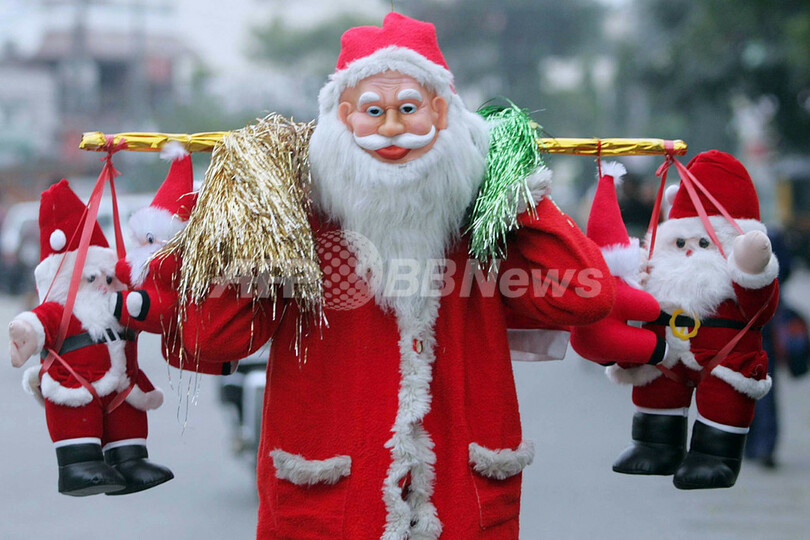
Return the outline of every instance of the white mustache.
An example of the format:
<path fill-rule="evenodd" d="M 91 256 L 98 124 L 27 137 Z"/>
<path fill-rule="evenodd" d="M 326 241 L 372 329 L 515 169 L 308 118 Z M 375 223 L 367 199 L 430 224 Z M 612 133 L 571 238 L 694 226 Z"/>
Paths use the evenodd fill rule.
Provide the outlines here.
<path fill-rule="evenodd" d="M 422 135 L 418 135 L 410 133 L 404 133 L 391 137 L 386 137 L 378 134 L 374 134 L 362 137 L 353 134 L 355 142 L 363 149 L 374 151 L 391 146 L 395 146 L 408 149 L 416 149 L 424 147 L 434 139 L 436 131 L 435 126 L 431 126 L 430 131 L 426 134 Z"/>

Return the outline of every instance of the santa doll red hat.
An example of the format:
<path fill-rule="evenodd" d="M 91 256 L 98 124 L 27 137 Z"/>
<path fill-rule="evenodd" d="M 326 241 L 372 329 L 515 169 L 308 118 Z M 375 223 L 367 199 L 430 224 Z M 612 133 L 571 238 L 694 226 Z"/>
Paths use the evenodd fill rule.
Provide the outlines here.
<path fill-rule="evenodd" d="M 615 278 L 617 293 L 613 308 L 609 316 L 591 325 L 573 328 L 571 343 L 576 352 L 587 359 L 605 365 L 617 363 L 624 365 L 657 364 L 665 357 L 666 343 L 651 331 L 627 325 L 627 321 L 651 321 L 658 317 L 660 310 L 658 303 L 652 296 L 640 289 L 639 276 L 642 257 L 638 239 L 629 237 L 621 215 L 616 192 L 616 185 L 621 183 L 626 170 L 620 163 L 610 162 L 602 166 L 587 225 L 587 236 L 598 245 L 611 273 Z"/>
<path fill-rule="evenodd" d="M 35 270 L 36 287 L 41 302 L 50 289 L 49 299 L 63 299 L 67 297 L 67 293 L 85 220 L 86 206 L 71 189 L 67 180 L 63 179 L 42 193 L 39 218 L 40 234 L 40 263 Z M 111 249 L 97 221 L 93 228 L 83 273 L 87 276 L 103 272 L 107 275 L 113 275 L 116 259 L 115 252 Z"/>
<path fill-rule="evenodd" d="M 129 227 L 137 245 L 129 251 L 125 260 L 119 261 L 116 271 L 117 277 L 124 283 L 131 286 L 136 286 L 142 283 L 147 271 L 147 264 L 151 256 L 175 235 L 185 227 L 196 202 L 197 194 L 194 190 L 192 161 L 190 155 L 178 141 L 170 141 L 161 149 L 161 158 L 171 162 L 170 169 L 163 183 L 155 195 L 151 204 L 136 211 L 129 219 Z"/>

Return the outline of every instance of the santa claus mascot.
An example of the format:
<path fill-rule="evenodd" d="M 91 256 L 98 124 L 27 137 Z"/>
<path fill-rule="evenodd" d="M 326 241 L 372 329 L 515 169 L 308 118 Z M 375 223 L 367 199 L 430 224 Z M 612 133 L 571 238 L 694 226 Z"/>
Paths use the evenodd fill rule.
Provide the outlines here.
<path fill-rule="evenodd" d="M 658 319 L 644 326 L 666 341 L 667 353 L 657 366 L 617 364 L 608 368 L 608 375 L 616 382 L 633 385 L 632 399 L 638 410 L 633 419 L 633 444 L 614 462 L 614 471 L 627 474 L 674 475 L 674 485 L 681 489 L 729 488 L 737 481 L 746 435 L 754 413 L 755 401 L 769 392 L 771 381 L 767 374 L 767 355 L 762 349 L 761 327 L 772 317 L 778 301 L 777 263 L 760 217 L 757 193 L 745 168 L 731 155 L 714 150 L 697 155 L 687 166 L 693 189 L 683 183 L 678 189 L 670 188 L 666 195 L 672 206 L 667 220 L 659 226 L 644 289 L 655 297 L 662 311 Z M 698 416 L 693 428 L 691 444 L 686 454 L 687 414 L 694 393 Z"/>
<path fill-rule="evenodd" d="M 190 155 L 178 141 L 170 141 L 161 149 L 161 158 L 171 162 L 168 174 L 149 205 L 138 210 L 131 216 L 128 223 L 135 245 L 116 265 L 116 277 L 130 289 L 118 293 L 115 303 L 114 312 L 124 326 L 136 331 L 144 331 L 161 335 L 163 355 L 173 367 L 215 374 L 230 374 L 235 368 L 236 362 L 215 366 L 188 361 L 193 355 L 183 353 L 179 340 L 177 325 L 177 285 L 181 261 L 178 255 L 166 253 L 156 255 L 173 237 L 184 229 L 196 202 L 197 194 L 194 190 L 192 161 Z"/>
<path fill-rule="evenodd" d="M 146 438 L 148 429 L 146 411 L 161 406 L 164 397 L 137 367 L 134 334 L 120 325 L 109 308 L 111 299 L 122 286 L 114 277 L 116 254 L 108 245 L 99 226 L 95 223 L 64 340 L 58 350 L 59 333 L 77 254 L 86 208 L 70 188 L 65 179 L 42 193 L 40 211 L 41 261 L 35 270 L 36 284 L 41 304 L 33 310 L 19 314 L 9 325 L 11 361 L 15 367 L 22 366 L 31 355 L 40 355 L 44 364 L 26 370 L 23 385 L 44 403 L 48 428 L 56 451 L 59 468 L 58 490 L 65 495 L 83 496 L 101 493 L 120 495 L 150 488 L 173 478 L 171 471 L 147 460 Z"/>
<path fill-rule="evenodd" d="M 221 363 L 244 357 L 272 338 L 258 460 L 259 538 L 438 539 L 517 539 L 522 470 L 533 461 L 534 446 L 522 438 L 507 336 L 508 320 L 522 319 L 525 328 L 589 324 L 607 315 L 613 302 L 615 287 L 597 247 L 548 198 L 549 176 L 543 167 L 529 181 L 534 201 L 517 219 L 518 229 L 506 238 L 507 256 L 489 279 L 471 257 L 467 218 L 484 180 L 489 147 L 488 122 L 465 108 L 455 89 L 432 25 L 391 12 L 380 27 L 356 27 L 343 34 L 337 68 L 319 94 L 319 119 L 309 146 L 312 180 L 310 221 L 318 247 L 320 269 L 334 301 L 323 302 L 325 325 L 302 333 L 302 309 L 297 301 L 277 295 L 277 300 L 242 299 L 233 291 L 189 305 L 183 335 L 185 349 L 200 352 L 200 362 Z M 552 294 L 541 286 L 550 275 L 571 277 Z M 349 293 L 362 282 L 371 293 L 359 301 Z"/>

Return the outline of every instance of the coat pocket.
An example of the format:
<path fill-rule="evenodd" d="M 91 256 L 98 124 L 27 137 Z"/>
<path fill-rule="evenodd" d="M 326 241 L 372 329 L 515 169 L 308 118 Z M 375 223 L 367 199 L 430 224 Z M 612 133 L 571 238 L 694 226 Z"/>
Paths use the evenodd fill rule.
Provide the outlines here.
<path fill-rule="evenodd" d="M 516 449 L 490 449 L 475 443 L 469 444 L 469 460 L 478 501 L 481 527 L 485 529 L 519 517 L 522 470 L 531 463 L 534 457 L 534 444 L 524 440 Z"/>
<path fill-rule="evenodd" d="M 351 460 L 349 456 L 341 455 L 323 460 L 312 460 L 277 449 L 270 452 L 276 472 L 276 483 L 275 514 L 278 536 L 282 538 L 311 539 L 342 538 L 346 500 L 348 492 L 348 478 L 351 468 Z"/>

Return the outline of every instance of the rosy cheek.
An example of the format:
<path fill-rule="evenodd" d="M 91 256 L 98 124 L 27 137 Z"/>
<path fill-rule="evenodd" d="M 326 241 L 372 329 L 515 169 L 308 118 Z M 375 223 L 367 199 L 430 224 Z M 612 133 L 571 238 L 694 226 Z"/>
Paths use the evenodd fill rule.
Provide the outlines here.
<path fill-rule="evenodd" d="M 352 132 L 356 135 L 361 137 L 376 133 L 379 126 L 379 121 L 373 117 L 372 117 L 364 113 L 357 112 L 350 115 L 348 119 Z"/>
<path fill-rule="evenodd" d="M 419 135 L 425 134 L 429 132 L 432 125 L 432 119 L 428 111 L 420 111 L 410 115 L 403 115 L 401 116 L 407 132 Z"/>

